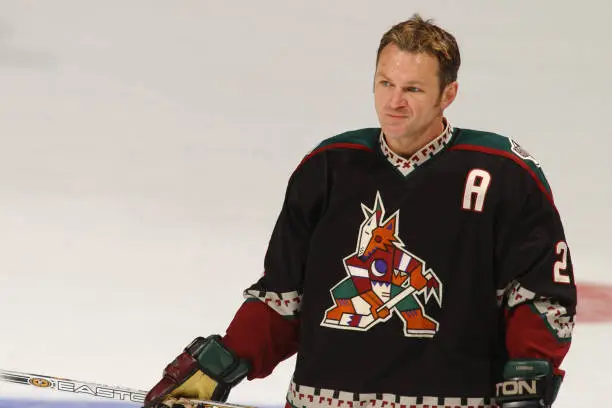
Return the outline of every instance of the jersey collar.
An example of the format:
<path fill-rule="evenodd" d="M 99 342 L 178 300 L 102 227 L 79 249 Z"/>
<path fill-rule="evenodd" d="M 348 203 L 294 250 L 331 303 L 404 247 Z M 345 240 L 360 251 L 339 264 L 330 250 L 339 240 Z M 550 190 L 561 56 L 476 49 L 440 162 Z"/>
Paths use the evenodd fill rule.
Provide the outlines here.
<path fill-rule="evenodd" d="M 449 122 L 444 118 L 445 127 L 441 134 L 410 157 L 408 158 L 404 158 L 393 152 L 386 142 L 383 132 L 381 131 L 379 139 L 380 147 L 382 152 L 387 159 L 402 175 L 406 176 L 412 172 L 418 167 L 440 153 L 449 142 L 451 140 L 453 129 Z"/>

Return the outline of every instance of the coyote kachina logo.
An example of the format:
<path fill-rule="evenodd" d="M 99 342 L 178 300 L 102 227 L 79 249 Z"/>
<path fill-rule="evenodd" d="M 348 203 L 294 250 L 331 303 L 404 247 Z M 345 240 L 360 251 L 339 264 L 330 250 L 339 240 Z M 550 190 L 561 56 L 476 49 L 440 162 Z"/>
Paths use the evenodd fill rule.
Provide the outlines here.
<path fill-rule="evenodd" d="M 439 323 L 427 315 L 423 304 L 416 295 L 422 294 L 426 304 L 433 297 L 440 307 L 442 303 L 442 284 L 432 269 L 426 269 L 425 262 L 406 250 L 398 234 L 399 228 L 399 210 L 385 220 L 385 210 L 379 193 L 377 192 L 373 209 L 361 205 L 365 218 L 360 228 L 356 251 L 342 260 L 348 276 L 330 290 L 334 305 L 326 310 L 321 326 L 345 330 L 367 331 L 376 324 L 387 321 L 392 318 L 394 311 L 404 324 L 404 335 L 408 337 L 433 337 L 439 329 Z"/>

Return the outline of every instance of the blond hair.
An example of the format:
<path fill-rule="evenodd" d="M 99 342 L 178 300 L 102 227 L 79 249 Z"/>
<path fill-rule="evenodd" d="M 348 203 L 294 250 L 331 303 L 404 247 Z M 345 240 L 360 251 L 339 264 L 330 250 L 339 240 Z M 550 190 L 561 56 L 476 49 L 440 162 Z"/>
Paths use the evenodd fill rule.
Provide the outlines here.
<path fill-rule="evenodd" d="M 395 44 L 400 50 L 413 53 L 425 53 L 434 56 L 437 60 L 439 64 L 439 70 L 438 74 L 440 82 L 440 91 L 444 90 L 447 85 L 457 80 L 457 75 L 460 65 L 460 52 L 455 37 L 448 32 L 433 24 L 432 20 L 425 20 L 416 12 L 410 19 L 399 23 L 394 26 L 382 36 L 377 53 L 376 64 L 377 65 L 382 51 L 388 44 Z"/>

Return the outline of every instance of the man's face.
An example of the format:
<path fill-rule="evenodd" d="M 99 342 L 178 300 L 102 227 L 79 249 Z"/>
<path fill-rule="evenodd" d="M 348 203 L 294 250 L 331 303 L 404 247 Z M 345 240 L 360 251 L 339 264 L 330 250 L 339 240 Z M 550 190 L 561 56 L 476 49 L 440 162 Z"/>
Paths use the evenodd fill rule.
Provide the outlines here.
<path fill-rule="evenodd" d="M 385 135 L 392 139 L 403 139 L 419 137 L 424 133 L 439 125 L 439 120 L 445 108 L 449 106 L 456 94 L 457 86 L 456 82 L 449 84 L 441 94 L 438 74 L 439 66 L 437 59 L 429 54 L 421 53 L 412 53 L 400 50 L 395 44 L 389 44 L 381 52 L 376 69 L 374 89 L 375 106 L 380 124 Z"/>

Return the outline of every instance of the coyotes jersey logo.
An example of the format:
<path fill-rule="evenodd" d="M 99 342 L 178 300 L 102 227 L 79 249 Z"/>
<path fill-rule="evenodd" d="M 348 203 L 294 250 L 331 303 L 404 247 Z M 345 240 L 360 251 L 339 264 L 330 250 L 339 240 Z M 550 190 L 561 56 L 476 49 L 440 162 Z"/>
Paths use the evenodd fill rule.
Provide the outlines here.
<path fill-rule="evenodd" d="M 399 228 L 399 210 L 385 220 L 385 210 L 379 193 L 377 192 L 374 207 L 371 209 L 361 204 L 365 218 L 360 227 L 356 251 L 342 260 L 348 276 L 330 290 L 334 305 L 326 310 L 321 326 L 346 330 L 366 331 L 378 323 L 385 322 L 392 318 L 394 312 L 403 321 L 405 337 L 433 337 L 438 330 L 440 324 L 427 315 L 423 304 L 416 295 L 422 294 L 426 304 L 433 297 L 441 307 L 442 299 L 442 284 L 432 269 L 426 269 L 425 262 L 406 250 L 398 234 Z"/>
<path fill-rule="evenodd" d="M 509 138 L 511 149 L 515 154 L 524 160 L 529 160 L 533 162 L 537 167 L 541 167 L 540 163 L 525 149 L 516 141 L 513 139 Z"/>

